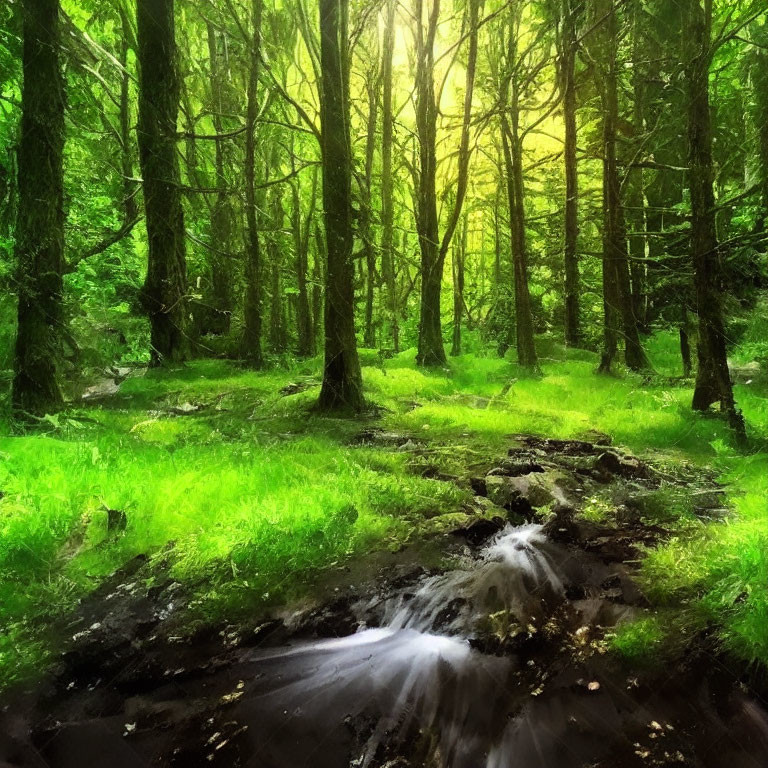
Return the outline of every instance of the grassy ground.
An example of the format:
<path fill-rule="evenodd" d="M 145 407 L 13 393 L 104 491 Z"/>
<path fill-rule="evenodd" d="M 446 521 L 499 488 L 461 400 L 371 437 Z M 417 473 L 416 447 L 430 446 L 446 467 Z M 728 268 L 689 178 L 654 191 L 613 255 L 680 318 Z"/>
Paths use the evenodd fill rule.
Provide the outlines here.
<path fill-rule="evenodd" d="M 598 429 L 637 452 L 655 452 L 657 461 L 713 463 L 729 483 L 737 515 L 725 525 L 688 520 L 674 539 L 647 557 L 641 577 L 661 608 L 616 638 L 616 647 L 631 658 L 659 647 L 663 638 L 715 624 L 725 645 L 742 658 L 768 662 L 768 565 L 767 454 L 740 456 L 730 448 L 720 420 L 695 416 L 690 412 L 690 384 L 675 386 L 661 379 L 648 382 L 634 376 L 596 377 L 594 356 L 542 341 L 543 378 L 528 378 L 509 361 L 475 356 L 452 358 L 449 370 L 426 372 L 416 369 L 412 351 L 384 361 L 372 350 L 362 350 L 367 395 L 382 414 L 362 424 L 319 418 L 310 411 L 317 387 L 286 397 L 279 390 L 290 382 L 311 383 L 320 363 L 256 374 L 222 361 L 198 361 L 176 371 L 152 372 L 125 381 L 118 395 L 54 418 L 32 436 L 0 438 L 0 626 L 0 680 L 7 684 L 41 666 L 56 641 L 49 628 L 106 575 L 137 554 L 148 554 L 197 591 L 197 608 L 205 617 L 234 619 L 258 605 L 285 600 L 324 569 L 376 547 L 395 547 L 429 527 L 435 516 L 458 513 L 468 498 L 454 486 L 409 472 L 407 453 L 354 445 L 353 436 L 371 423 L 419 436 L 435 445 L 450 444 L 435 460 L 445 472 L 501 452 L 514 432 L 534 432 L 553 437 L 577 437 Z M 741 385 L 736 394 L 754 433 L 767 433 L 766 393 Z M 651 356 L 660 375 L 676 375 L 677 358 L 672 337 L 659 336 L 651 344 Z M 108 509 L 124 511 L 128 524 L 122 536 L 107 531 Z"/>

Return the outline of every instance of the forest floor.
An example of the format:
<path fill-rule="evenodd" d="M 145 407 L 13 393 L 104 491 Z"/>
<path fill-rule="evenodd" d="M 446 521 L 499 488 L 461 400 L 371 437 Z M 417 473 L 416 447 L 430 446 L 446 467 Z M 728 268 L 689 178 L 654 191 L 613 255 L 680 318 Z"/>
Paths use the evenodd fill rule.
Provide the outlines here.
<path fill-rule="evenodd" d="M 383 620 L 359 611 L 366 598 L 412 594 L 426 577 L 456 570 L 458 559 L 478 563 L 507 522 L 541 524 L 584 572 L 567 577 L 547 631 L 540 615 L 469 633 L 477 653 L 516 659 L 522 665 L 528 732 L 549 733 L 549 746 L 569 742 L 586 765 L 765 765 L 768 722 L 758 702 L 768 650 L 767 454 L 758 442 L 749 454 L 736 453 L 720 420 L 691 416 L 689 382 L 671 379 L 675 365 L 671 344 L 652 347 L 658 378 L 596 377 L 592 356 L 550 347 L 542 378 L 527 378 L 509 362 L 470 355 L 452 360 L 450 371 L 417 371 L 409 352 L 387 361 L 363 350 L 364 377 L 372 412 L 357 423 L 321 418 L 310 410 L 318 387 L 316 363 L 254 374 L 222 361 L 197 361 L 175 371 L 119 370 L 95 383 L 79 406 L 49 420 L 43 433 L 2 439 L 0 558 L 0 666 L 7 702 L 0 721 L 0 757 L 13 765 L 68 765 L 88 747 L 118 765 L 167 764 L 246 765 L 263 741 L 255 724 L 272 722 L 259 707 L 272 700 L 247 682 L 258 677 L 264 648 L 317 638 L 343 636 Z M 747 369 L 736 392 L 754 435 L 767 433 L 766 386 Z M 376 752 L 374 764 L 424 764 L 411 733 L 398 753 Z M 347 722 L 336 750 L 354 750 L 371 729 Z M 259 756 L 265 766 L 284 761 L 294 733 Z M 322 747 L 307 765 L 338 765 L 339 752 Z M 540 756 L 525 765 L 568 765 L 539 744 Z M 617 736 L 601 742 L 599 722 Z M 543 467 L 522 473 L 521 462 L 538 462 Z M 563 715 L 574 732 L 554 728 Z"/>

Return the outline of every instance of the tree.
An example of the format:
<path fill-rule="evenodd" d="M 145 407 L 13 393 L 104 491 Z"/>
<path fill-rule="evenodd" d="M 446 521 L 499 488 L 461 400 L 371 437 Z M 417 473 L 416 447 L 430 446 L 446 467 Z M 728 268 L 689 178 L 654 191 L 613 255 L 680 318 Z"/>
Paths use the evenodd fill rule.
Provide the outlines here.
<path fill-rule="evenodd" d="M 396 0 L 387 0 L 382 59 L 382 138 L 381 151 L 382 161 L 381 184 L 381 261 L 386 290 L 387 311 L 390 319 L 393 348 L 395 352 L 399 352 L 399 330 L 397 314 L 398 310 L 395 261 L 393 246 L 394 223 L 392 154 L 393 150 L 394 120 L 392 99 L 393 85 L 393 66 Z"/>
<path fill-rule="evenodd" d="M 579 188 L 577 146 L 578 138 L 577 117 L 576 63 L 578 48 L 577 25 L 582 6 L 575 0 L 559 0 L 557 33 L 559 86 L 562 103 L 564 130 L 564 147 L 563 156 L 566 184 L 564 209 L 564 331 L 566 345 L 577 347 L 581 340 L 579 286 L 579 265 L 578 248 L 579 226 L 578 214 L 579 204 Z"/>
<path fill-rule="evenodd" d="M 499 97 L 501 134 L 510 223 L 510 238 L 512 257 L 515 304 L 516 341 L 518 364 L 533 371 L 538 370 L 528 272 L 528 247 L 525 211 L 525 193 L 523 169 L 523 136 L 520 125 L 521 78 L 523 67 L 518 55 L 518 39 L 522 18 L 522 10 L 520 4 L 510 7 L 506 33 L 505 69 L 501 82 Z M 529 83 L 534 81 L 529 72 L 526 79 Z"/>
<path fill-rule="evenodd" d="M 145 215 L 149 249 L 147 275 L 141 294 L 141 302 L 149 317 L 151 329 L 151 365 L 158 365 L 183 361 L 188 356 L 185 235 L 179 172 L 176 151 L 177 118 L 179 103 L 179 81 L 176 64 L 174 0 L 137 0 L 137 32 L 139 72 L 139 104 L 138 143 L 143 182 Z"/>
<path fill-rule="evenodd" d="M 260 368 L 263 364 L 262 341 L 262 270 L 255 173 L 256 155 L 256 120 L 258 112 L 258 89 L 261 55 L 261 30 L 263 11 L 263 0 L 252 0 L 251 13 L 251 34 L 248 66 L 244 174 L 245 180 L 246 225 L 247 229 L 245 272 L 246 292 L 244 302 L 244 331 L 240 349 L 243 357 L 253 368 Z"/>
<path fill-rule="evenodd" d="M 348 0 L 319 0 L 320 26 L 320 59 L 322 78 L 321 102 L 320 106 L 323 179 L 322 185 L 327 256 L 325 294 L 325 355 L 323 379 L 318 405 L 325 412 L 360 412 L 364 406 L 361 372 L 356 343 L 354 320 L 354 297 L 352 251 L 353 241 L 351 193 L 352 159 L 349 120 L 349 64 L 347 48 Z"/>
<path fill-rule="evenodd" d="M 706 411 L 713 403 L 718 402 L 732 429 L 742 441 L 746 436 L 743 417 L 736 407 L 728 365 L 718 258 L 720 252 L 715 220 L 714 173 L 712 155 L 712 125 L 709 94 L 709 73 L 712 54 L 712 6 L 710 0 L 685 0 L 683 17 L 685 80 L 688 110 L 687 117 L 689 181 L 691 204 L 691 258 L 693 263 L 697 313 L 699 319 L 698 365 L 693 401 L 694 410 Z"/>
<path fill-rule="evenodd" d="M 604 305 L 604 345 L 599 370 L 606 373 L 610 370 L 617 351 L 619 336 L 624 338 L 626 365 L 633 370 L 647 369 L 649 365 L 640 341 L 636 318 L 633 311 L 631 285 L 628 261 L 626 225 L 622 197 L 622 186 L 618 163 L 619 85 L 619 18 L 613 0 L 602 0 L 595 5 L 600 43 L 597 52 L 601 53 L 597 76 L 603 109 L 602 130 L 603 174 L 603 283 Z"/>
<path fill-rule="evenodd" d="M 436 98 L 434 76 L 435 60 L 434 51 L 441 1 L 433 0 L 426 13 L 426 29 L 424 24 L 425 8 L 424 0 L 416 0 L 414 16 L 416 21 L 416 120 L 419 154 L 419 163 L 416 219 L 421 255 L 421 298 L 417 362 L 423 366 L 445 365 L 447 361 L 442 337 L 441 316 L 441 292 L 445 260 L 460 217 L 467 189 L 469 175 L 471 118 L 478 45 L 478 19 L 481 0 L 468 0 L 468 51 L 461 130 L 457 155 L 458 170 L 454 203 L 449 214 L 442 240 L 439 234 L 436 182 L 437 172 L 437 119 L 439 110 Z"/>
<path fill-rule="evenodd" d="M 58 0 L 24 0 L 22 5 L 23 21 L 23 69 L 22 112 L 18 159 L 18 199 L 15 255 L 17 260 L 18 318 L 12 391 L 12 407 L 17 414 L 43 415 L 61 406 L 63 400 L 57 377 L 57 368 L 61 353 L 64 228 L 63 173 L 65 91 L 59 58 L 60 44 L 60 10 Z"/>

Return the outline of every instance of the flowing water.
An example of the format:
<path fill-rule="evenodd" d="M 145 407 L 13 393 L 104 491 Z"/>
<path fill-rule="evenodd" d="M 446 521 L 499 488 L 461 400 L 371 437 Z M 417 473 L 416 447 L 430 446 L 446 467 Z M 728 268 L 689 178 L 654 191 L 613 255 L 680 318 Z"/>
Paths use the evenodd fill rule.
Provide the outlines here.
<path fill-rule="evenodd" d="M 400 743 L 417 733 L 423 741 L 416 749 L 440 765 L 454 768 L 505 767 L 511 744 L 529 736 L 524 718 L 512 719 L 530 690 L 520 683 L 520 661 L 514 654 L 490 655 L 475 649 L 470 642 L 494 614 L 503 616 L 508 624 L 534 629 L 530 622 L 539 621 L 544 608 L 563 601 L 569 552 L 550 543 L 537 524 L 505 529 L 480 554 L 463 568 L 425 578 L 413 589 L 384 601 L 381 627 L 365 629 L 348 637 L 309 643 L 258 655 L 259 676 L 248 720 L 262 723 L 261 755 L 265 765 L 323 765 L 324 755 L 338 754 L 351 733 L 358 736 L 360 752 L 353 764 L 366 768 L 374 763 L 384 746 Z"/>

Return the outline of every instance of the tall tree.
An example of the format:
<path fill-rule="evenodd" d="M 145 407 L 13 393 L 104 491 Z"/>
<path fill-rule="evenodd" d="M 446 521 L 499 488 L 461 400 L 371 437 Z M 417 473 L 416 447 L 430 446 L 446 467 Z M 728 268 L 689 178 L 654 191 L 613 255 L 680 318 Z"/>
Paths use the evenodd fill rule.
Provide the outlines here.
<path fill-rule="evenodd" d="M 431 0 L 426 9 L 424 0 L 415 0 L 416 38 L 416 119 L 419 150 L 419 165 L 417 199 L 417 225 L 421 255 L 421 298 L 417 362 L 424 366 L 446 365 L 446 357 L 442 338 L 441 315 L 441 292 L 445 260 L 460 217 L 467 189 L 469 177 L 471 118 L 478 45 L 478 22 L 481 0 L 468 0 L 468 50 L 461 131 L 457 156 L 458 171 L 456 180 L 454 204 L 448 215 L 444 233 L 440 239 L 436 187 L 437 165 L 437 119 L 439 111 L 434 80 L 435 55 L 434 51 L 440 8 L 440 0 Z"/>
<path fill-rule="evenodd" d="M 709 93 L 709 74 L 712 57 L 712 1 L 684 0 L 683 24 L 685 79 L 688 108 L 689 183 L 691 204 L 691 254 L 694 270 L 696 305 L 699 321 L 698 368 L 693 399 L 693 409 L 704 411 L 717 401 L 739 439 L 746 437 L 743 417 L 736 407 L 727 359 L 726 339 L 723 318 L 719 258 L 720 249 L 715 220 L 714 174 L 712 152 L 712 124 Z"/>
<path fill-rule="evenodd" d="M 247 87 L 245 151 L 244 167 L 247 239 L 246 244 L 245 274 L 246 290 L 244 306 L 244 330 L 241 345 L 241 355 L 253 368 L 260 368 L 263 364 L 262 339 L 262 264 L 256 188 L 256 121 L 258 113 L 258 88 L 261 58 L 261 32 L 263 12 L 263 0 L 251 0 L 251 27 Z"/>
<path fill-rule="evenodd" d="M 234 223 L 234 215 L 230 185 L 228 176 L 231 169 L 232 146 L 230 137 L 215 139 L 215 181 L 216 195 L 211 214 L 211 239 L 213 246 L 211 253 L 211 301 L 212 315 L 208 330 L 215 333 L 224 334 L 229 332 L 233 304 L 231 263 Z M 207 20 L 207 29 L 209 60 L 211 111 L 215 133 L 220 136 L 224 133 L 225 115 L 232 113 L 229 71 L 229 58 L 226 52 L 226 37 L 218 33 L 212 21 Z"/>
<path fill-rule="evenodd" d="M 578 346 L 581 339 L 580 316 L 578 240 L 579 236 L 579 187 L 577 146 L 578 138 L 577 115 L 576 63 L 579 44 L 577 34 L 578 20 L 582 5 L 576 0 L 559 0 L 559 20 L 557 37 L 559 86 L 562 102 L 564 129 L 564 160 L 566 185 L 565 196 L 564 245 L 564 267 L 565 343 L 570 346 Z"/>
<path fill-rule="evenodd" d="M 348 0 L 319 0 L 320 30 L 320 59 L 322 82 L 320 111 L 323 178 L 323 198 L 327 256 L 325 302 L 325 355 L 323 379 L 318 405 L 322 411 L 360 412 L 364 406 L 361 372 L 356 343 L 354 320 L 354 273 L 352 259 L 353 238 L 351 192 L 352 160 L 349 120 Z"/>
<path fill-rule="evenodd" d="M 63 162 L 65 93 L 60 61 L 60 10 L 58 0 L 24 0 L 22 5 L 23 21 L 23 67 L 22 112 L 18 159 L 18 199 L 15 253 L 18 273 L 18 320 L 11 405 L 18 414 L 44 415 L 62 405 L 62 396 L 57 377 L 57 367 L 61 352 L 64 225 L 63 186 Z"/>
<path fill-rule="evenodd" d="M 506 49 L 505 70 L 499 96 L 502 143 L 509 212 L 515 305 L 516 343 L 518 362 L 521 366 L 534 370 L 538 368 L 530 294 L 528 270 L 528 242 L 526 230 L 524 175 L 523 170 L 523 137 L 520 126 L 521 97 L 520 80 L 524 68 L 518 57 L 518 40 L 522 19 L 522 7 L 518 4 L 510 7 L 506 28 Z"/>
<path fill-rule="evenodd" d="M 602 129 L 603 173 L 603 282 L 604 304 L 604 346 L 599 369 L 604 373 L 610 370 L 617 351 L 619 337 L 623 335 L 625 350 L 625 362 L 631 370 L 642 370 L 649 365 L 640 341 L 638 328 L 632 305 L 631 285 L 628 261 L 626 226 L 618 161 L 619 89 L 619 16 L 613 0 L 601 0 L 594 6 L 598 17 L 601 63 L 598 73 L 603 112 Z"/>
<path fill-rule="evenodd" d="M 141 294 L 142 304 L 149 317 L 151 330 L 151 365 L 183 361 L 188 356 L 185 235 L 179 172 L 176 149 L 178 108 L 180 94 L 176 58 L 174 0 L 137 0 L 137 28 L 138 58 L 140 68 L 138 141 L 143 183 L 145 214 L 149 249 L 147 275 Z"/>
<path fill-rule="evenodd" d="M 382 160 L 381 185 L 381 261 L 386 290 L 387 313 L 391 324 L 392 344 L 395 352 L 399 352 L 399 333 L 395 260 L 393 248 L 394 220 L 393 189 L 394 189 L 392 159 L 393 151 L 394 120 L 393 103 L 393 65 L 395 30 L 396 0 L 387 0 L 382 59 L 382 133 L 381 156 Z"/>

